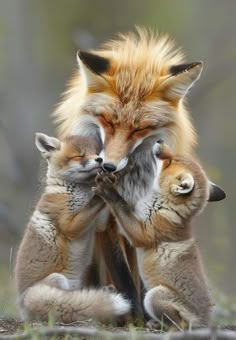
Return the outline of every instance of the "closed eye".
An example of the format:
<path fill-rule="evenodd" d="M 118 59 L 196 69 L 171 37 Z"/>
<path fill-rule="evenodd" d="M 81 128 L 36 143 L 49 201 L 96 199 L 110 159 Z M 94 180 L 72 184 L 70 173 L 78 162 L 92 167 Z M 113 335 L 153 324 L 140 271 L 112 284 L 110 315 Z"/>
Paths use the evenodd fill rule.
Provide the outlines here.
<path fill-rule="evenodd" d="M 112 129 L 114 129 L 114 125 L 113 122 L 107 120 L 104 116 L 105 115 L 100 114 L 99 115 L 95 115 L 101 120 L 102 120 L 102 121 L 105 125 L 109 125 Z"/>
<path fill-rule="evenodd" d="M 85 156 L 85 154 L 80 154 L 82 155 L 76 155 L 72 157 L 69 158 L 69 160 L 79 160 Z"/>
<path fill-rule="evenodd" d="M 164 170 L 170 166 L 172 162 L 172 160 L 170 159 L 166 159 L 163 161 L 163 165 L 162 169 Z"/>
<path fill-rule="evenodd" d="M 153 130 L 157 128 L 152 126 L 146 126 L 148 127 L 139 128 L 132 131 L 130 135 L 131 136 L 135 134 L 141 133 L 144 132 L 150 132 L 148 131 Z"/>
<path fill-rule="evenodd" d="M 146 128 L 142 128 L 136 129 L 133 131 L 134 133 L 142 131 L 148 129 L 150 127 L 144 127 Z"/>

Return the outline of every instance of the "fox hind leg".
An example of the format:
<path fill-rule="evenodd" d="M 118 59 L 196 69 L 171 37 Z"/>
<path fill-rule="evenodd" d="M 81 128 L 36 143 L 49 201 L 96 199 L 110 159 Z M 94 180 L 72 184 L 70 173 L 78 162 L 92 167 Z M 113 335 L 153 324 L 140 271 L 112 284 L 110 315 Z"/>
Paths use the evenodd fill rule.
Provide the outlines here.
<path fill-rule="evenodd" d="M 103 285 L 102 290 L 109 293 L 117 293 L 117 290 L 113 284 L 109 284 L 109 285 L 104 286 Z"/>
<path fill-rule="evenodd" d="M 149 290 L 145 296 L 144 301 L 144 306 L 146 311 L 152 319 L 159 323 L 161 328 L 163 326 L 173 330 L 174 329 L 179 330 L 186 327 L 187 324 L 185 320 L 182 318 L 180 313 L 183 308 L 178 302 L 178 298 L 176 293 L 167 287 L 162 285 L 156 287 Z"/>
<path fill-rule="evenodd" d="M 59 288 L 57 289 L 69 290 L 70 286 L 68 280 L 63 274 L 59 273 L 52 273 L 42 280 L 41 283 L 44 283 L 52 287 Z"/>

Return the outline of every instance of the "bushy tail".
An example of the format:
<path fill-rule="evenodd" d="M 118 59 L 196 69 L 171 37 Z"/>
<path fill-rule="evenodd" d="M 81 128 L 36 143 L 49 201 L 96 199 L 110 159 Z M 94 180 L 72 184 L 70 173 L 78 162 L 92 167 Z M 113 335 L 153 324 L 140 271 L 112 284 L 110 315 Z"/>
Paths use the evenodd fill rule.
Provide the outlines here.
<path fill-rule="evenodd" d="M 85 290 L 69 291 L 63 290 L 46 285 L 47 284 L 39 283 L 27 289 L 22 297 L 21 304 L 24 319 L 33 319 L 48 320 L 50 314 L 54 320 L 58 322 L 69 323 L 84 320 L 91 318 L 103 322 L 112 321 L 115 317 L 123 315 L 129 312 L 130 308 L 130 303 L 123 298 L 121 294 L 113 293 L 102 290 L 89 289 Z"/>

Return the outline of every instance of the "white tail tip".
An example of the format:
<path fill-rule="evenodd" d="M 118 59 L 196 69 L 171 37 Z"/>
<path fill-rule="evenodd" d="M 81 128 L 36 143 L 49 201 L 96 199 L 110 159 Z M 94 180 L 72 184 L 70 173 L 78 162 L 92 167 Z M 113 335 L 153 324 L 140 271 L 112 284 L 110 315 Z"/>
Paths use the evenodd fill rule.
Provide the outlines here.
<path fill-rule="evenodd" d="M 113 309 L 114 315 L 122 315 L 128 313 L 130 310 L 131 306 L 129 301 L 125 299 L 124 298 L 121 294 L 111 294 L 112 303 L 113 305 Z"/>

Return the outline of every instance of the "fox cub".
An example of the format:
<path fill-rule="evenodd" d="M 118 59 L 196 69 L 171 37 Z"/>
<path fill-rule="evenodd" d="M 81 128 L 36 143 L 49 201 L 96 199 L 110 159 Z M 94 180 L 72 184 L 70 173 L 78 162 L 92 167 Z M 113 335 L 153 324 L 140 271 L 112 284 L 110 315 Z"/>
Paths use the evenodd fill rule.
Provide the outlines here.
<path fill-rule="evenodd" d="M 130 207 L 117 191 L 114 183 L 114 175 L 104 176 L 97 175 L 95 193 L 103 198 L 118 222 L 120 230 L 136 248 L 139 272 L 147 292 L 144 299 L 144 307 L 150 317 L 157 321 L 164 320 L 167 326 L 174 325 L 184 327 L 200 327 L 209 325 L 212 303 L 198 248 L 192 234 L 191 222 L 194 216 L 201 212 L 206 205 L 208 201 L 219 200 L 225 197 L 224 191 L 209 181 L 200 165 L 190 158 L 184 157 L 174 157 L 165 144 L 156 143 L 153 150 L 156 156 L 158 170 L 154 179 L 152 191 L 138 202 L 134 209 Z"/>
<path fill-rule="evenodd" d="M 104 206 L 104 202 L 98 197 L 94 193 L 91 189 L 94 184 L 95 176 L 102 166 L 102 159 L 98 154 L 98 147 L 93 140 L 86 137 L 74 136 L 69 137 L 62 141 L 37 132 L 36 137 L 36 145 L 48 163 L 46 186 L 27 227 L 17 255 L 15 274 L 20 306 L 24 319 L 36 319 L 47 320 L 50 314 L 56 321 L 68 323 L 89 318 L 93 318 L 102 321 L 110 321 L 117 316 L 127 313 L 130 308 L 129 302 L 124 299 L 120 294 L 112 293 L 107 290 L 83 289 L 83 281 L 86 270 L 91 261 L 94 245 L 94 236 L 96 227 L 99 227 L 99 213 Z"/>

